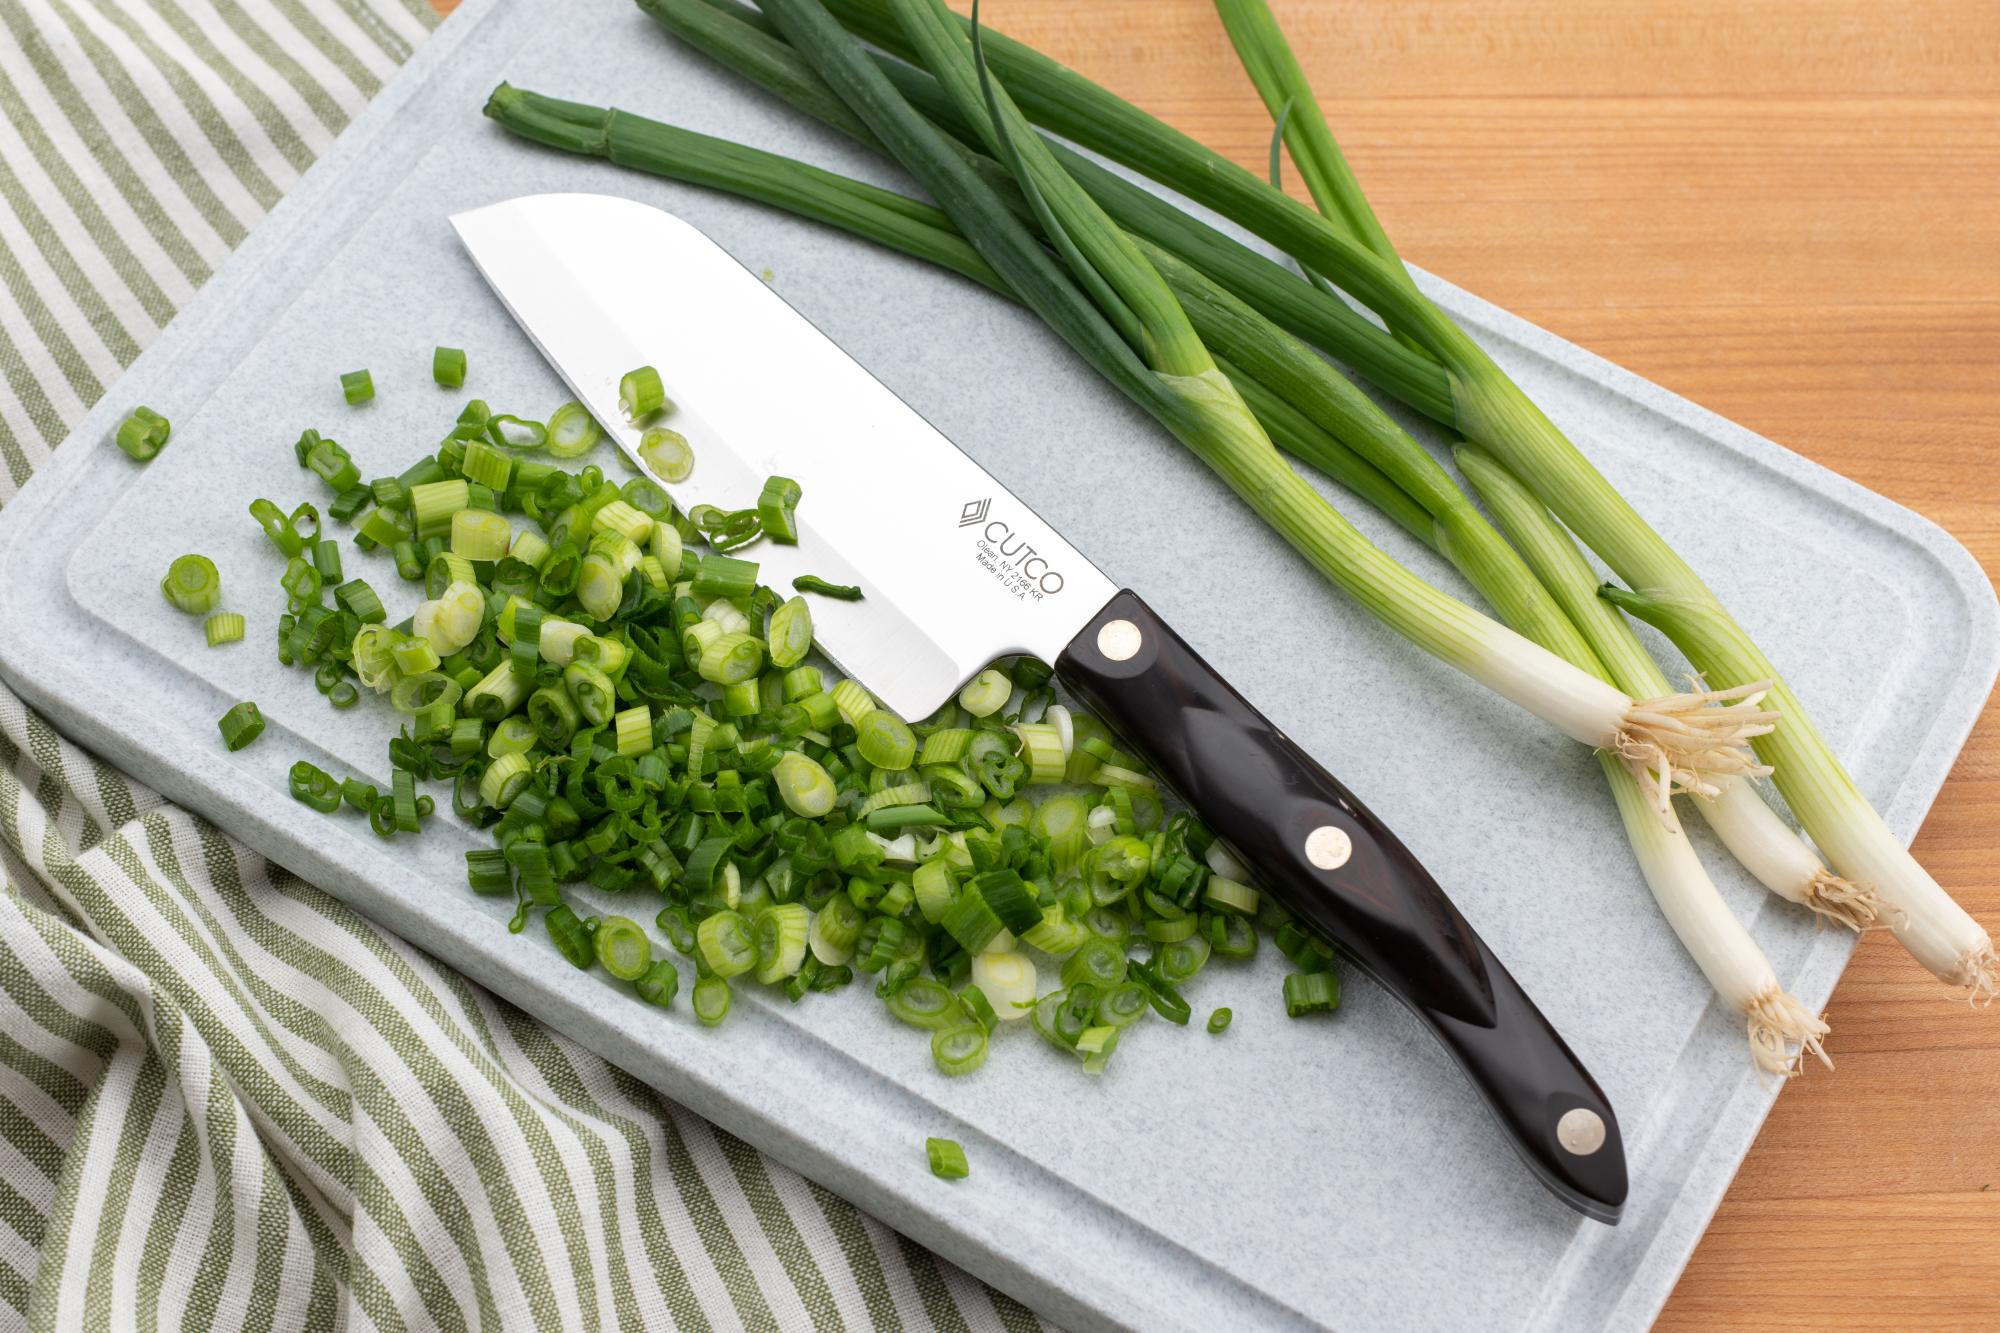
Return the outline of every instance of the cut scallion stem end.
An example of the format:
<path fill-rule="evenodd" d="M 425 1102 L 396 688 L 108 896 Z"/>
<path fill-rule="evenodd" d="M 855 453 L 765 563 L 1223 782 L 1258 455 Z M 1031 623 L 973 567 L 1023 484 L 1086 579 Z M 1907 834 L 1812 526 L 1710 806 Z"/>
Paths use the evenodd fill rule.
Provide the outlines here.
<path fill-rule="evenodd" d="M 240 614 L 232 612 L 217 612 L 208 616 L 204 623 L 204 631 L 207 644 L 211 648 L 242 641 L 246 632 L 245 618 Z"/>
<path fill-rule="evenodd" d="M 363 404 L 372 399 L 375 393 L 370 372 L 365 369 L 354 371 L 340 375 L 341 388 L 346 402 L 351 406 Z"/>
<path fill-rule="evenodd" d="M 226 747 L 231 752 L 240 751 L 258 738 L 265 728 L 265 721 L 257 705 L 250 701 L 243 701 L 235 705 L 219 719 L 218 725 Z"/>
<path fill-rule="evenodd" d="M 439 346 L 433 351 L 432 372 L 435 383 L 442 387 L 454 389 L 462 387 L 467 372 L 467 356 L 463 349 Z"/>
<path fill-rule="evenodd" d="M 619 396 L 620 407 L 628 421 L 638 425 L 660 411 L 666 406 L 666 396 L 660 375 L 654 367 L 649 365 L 639 367 L 625 374 L 620 381 Z"/>
<path fill-rule="evenodd" d="M 175 558 L 161 583 L 161 590 L 167 601 L 186 614 L 203 615 L 214 609 L 220 599 L 221 587 L 219 574 L 213 562 L 205 556 L 191 553 Z"/>
<path fill-rule="evenodd" d="M 925 1147 L 929 1168 L 933 1175 L 941 1179 L 953 1180 L 966 1178 L 969 1174 L 969 1167 L 963 1147 L 954 1140 L 933 1137 L 926 1139 Z"/>
<path fill-rule="evenodd" d="M 168 420 L 148 407 L 137 406 L 121 421 L 114 434 L 114 440 L 118 448 L 136 461 L 143 462 L 150 461 L 168 441 L 172 430 Z"/>

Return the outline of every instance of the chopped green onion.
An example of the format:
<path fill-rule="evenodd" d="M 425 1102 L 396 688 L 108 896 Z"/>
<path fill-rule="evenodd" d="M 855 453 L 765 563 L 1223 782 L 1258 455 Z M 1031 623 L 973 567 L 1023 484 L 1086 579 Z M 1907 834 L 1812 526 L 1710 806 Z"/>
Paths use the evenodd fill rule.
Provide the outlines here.
<path fill-rule="evenodd" d="M 755 677 L 764 664 L 764 647 L 762 641 L 746 633 L 734 632 L 717 635 L 702 647 L 696 665 L 696 672 L 703 680 L 722 685 L 729 685 Z"/>
<path fill-rule="evenodd" d="M 694 454 L 686 438 L 677 431 L 661 426 L 653 426 L 643 431 L 637 451 L 641 461 L 660 479 L 669 483 L 683 482 L 691 475 L 694 465 Z"/>
<path fill-rule="evenodd" d="M 766 635 L 770 660 L 774 667 L 790 669 L 804 660 L 812 647 L 814 628 L 809 606 L 801 596 L 794 596 L 780 605 L 771 617 Z"/>
<path fill-rule="evenodd" d="M 822 818 L 831 811 L 838 795 L 836 784 L 822 765 L 801 751 L 788 751 L 771 771 L 781 800 L 793 814 L 808 818 Z"/>
<path fill-rule="evenodd" d="M 257 705 L 250 701 L 243 701 L 233 706 L 220 718 L 218 723 L 226 748 L 231 752 L 239 751 L 257 739 L 264 731 L 265 721 Z"/>
<path fill-rule="evenodd" d="M 391 802 L 395 827 L 398 831 L 412 833 L 419 831 L 419 822 L 421 811 L 418 805 L 414 773 L 407 768 L 397 767 L 392 774 L 392 795 Z"/>
<path fill-rule="evenodd" d="M 957 1025 L 958 998 L 939 981 L 928 977 L 912 976 L 899 983 L 887 997 L 887 1005 L 891 1013 L 908 1024 L 921 1028 L 936 1030 Z"/>
<path fill-rule="evenodd" d="M 654 526 L 652 518 L 622 500 L 613 500 L 597 511 L 592 521 L 593 531 L 614 531 L 634 543 L 646 543 Z"/>
<path fill-rule="evenodd" d="M 679 988 L 679 973 L 674 964 L 665 959 L 656 959 L 634 985 L 642 1000 L 661 1008 L 669 1008 Z"/>
<path fill-rule="evenodd" d="M 1064 751 L 1059 727 L 1049 723 L 1020 723 L 1013 729 L 1022 741 L 1022 756 L 1027 762 L 1027 780 L 1030 785 L 1041 785 L 1061 782 L 1067 765 L 1067 756 Z"/>
<path fill-rule="evenodd" d="M 700 978 L 693 990 L 691 1000 L 696 1017 L 705 1026 L 715 1026 L 724 1021 L 730 1009 L 733 997 L 727 980 L 721 974 Z"/>
<path fill-rule="evenodd" d="M 973 1072 L 985 1063 L 989 1050 L 989 1040 L 985 1030 L 975 1024 L 941 1029 L 935 1032 L 931 1040 L 931 1049 L 934 1063 L 943 1074 L 954 1077 Z"/>
<path fill-rule="evenodd" d="M 499 514 L 466 507 L 455 512 L 450 520 L 451 553 L 472 561 L 497 561 L 506 555 L 512 540 L 512 528 L 507 519 Z"/>
<path fill-rule="evenodd" d="M 456 389 L 463 386 L 467 369 L 467 355 L 462 349 L 439 346 L 434 349 L 432 370 L 435 383 L 441 387 Z"/>
<path fill-rule="evenodd" d="M 958 704 L 975 718 L 987 717 L 999 711 L 1011 696 L 1014 685 L 1004 672 L 989 668 L 982 671 L 959 692 Z"/>
<path fill-rule="evenodd" d="M 340 379 L 342 391 L 346 401 L 350 406 L 364 403 L 372 399 L 374 395 L 371 373 L 365 369 L 341 374 Z"/>
<path fill-rule="evenodd" d="M 782 903 L 766 908 L 756 918 L 755 929 L 756 979 L 765 984 L 774 984 L 797 973 L 807 957 L 810 923 L 808 910 L 802 903 Z"/>
<path fill-rule="evenodd" d="M 929 1167 L 933 1175 L 941 1179 L 962 1179 L 968 1176 L 969 1168 L 963 1148 L 954 1140 L 933 1137 L 926 1139 L 926 1151 Z"/>
<path fill-rule="evenodd" d="M 581 402 L 571 401 L 560 405 L 549 419 L 543 436 L 550 457 L 564 459 L 579 457 L 593 449 L 601 438 L 601 428 Z"/>
<path fill-rule="evenodd" d="M 545 926 L 558 951 L 573 965 L 581 970 L 589 968 L 596 957 L 596 952 L 589 928 L 567 904 L 559 904 L 550 909 L 545 918 Z"/>
<path fill-rule="evenodd" d="M 1287 1016 L 1293 1018 L 1319 1012 L 1331 1012 L 1339 1007 L 1339 989 L 1338 973 L 1329 970 L 1307 973 L 1293 973 L 1286 976 L 1283 984 L 1284 1000 Z"/>
<path fill-rule="evenodd" d="M 480 780 L 479 791 L 482 800 L 494 809 L 505 810 L 528 786 L 532 776 L 529 763 L 524 754 L 516 752 L 501 755 L 488 766 Z"/>
<path fill-rule="evenodd" d="M 445 480 L 411 486 L 410 491 L 411 500 L 410 513 L 418 539 L 449 534 L 455 515 L 470 505 L 470 486 L 464 478 L 451 478 Z"/>
<path fill-rule="evenodd" d="M 697 938 L 700 955 L 716 976 L 727 979 L 748 971 L 757 964 L 756 940 L 749 923 L 737 912 L 724 910 L 703 920 L 697 927 Z"/>
<path fill-rule="evenodd" d="M 245 637 L 246 625 L 245 618 L 240 614 L 232 612 L 217 612 L 208 616 L 204 623 L 204 631 L 207 644 L 210 648 L 241 641 Z"/>
<path fill-rule="evenodd" d="M 338 809 L 342 801 L 342 791 L 339 783 L 327 773 L 308 762 L 301 760 L 292 765 L 288 777 L 289 790 L 294 799 L 323 813 L 330 813 Z M 256 729 L 261 732 L 261 718 Z"/>
<path fill-rule="evenodd" d="M 201 615 L 213 610 L 220 598 L 221 588 L 219 574 L 213 562 L 203 555 L 189 553 L 175 558 L 161 582 L 161 590 L 167 601 L 185 613 Z"/>
<path fill-rule="evenodd" d="M 621 410 L 630 422 L 638 425 L 666 407 L 666 398 L 660 375 L 654 367 L 648 365 L 639 367 L 625 374 L 620 381 L 619 400 Z"/>
<path fill-rule="evenodd" d="M 136 461 L 143 462 L 150 461 L 169 440 L 171 430 L 169 420 L 143 405 L 134 408 L 130 414 L 121 421 L 115 432 L 114 440 L 118 448 Z"/>
<path fill-rule="evenodd" d="M 594 936 L 594 951 L 597 959 L 611 975 L 622 980 L 637 981 L 646 976 L 652 964 L 652 949 L 650 940 L 640 924 L 624 916 L 613 915 L 601 918 Z"/>
<path fill-rule="evenodd" d="M 496 896 L 508 893 L 512 888 L 512 873 L 504 851 L 498 848 L 479 848 L 467 851 L 466 856 L 468 882 L 473 891 L 483 896 Z M 372 788 L 365 788 L 370 797 L 369 804 L 373 803 L 374 793 Z"/>
<path fill-rule="evenodd" d="M 297 532 L 291 520 L 271 500 L 260 498 L 250 504 L 249 511 L 252 517 L 257 519 L 280 554 L 288 558 L 297 557 L 304 549 L 304 540 Z"/>
<path fill-rule="evenodd" d="M 467 445 L 460 467 L 468 482 L 484 485 L 497 492 L 505 490 L 513 478 L 516 460 L 496 446 L 483 439 L 470 441 Z"/>
<path fill-rule="evenodd" d="M 792 586 L 795 591 L 802 593 L 812 593 L 838 600 L 857 601 L 863 598 L 863 591 L 859 586 L 834 584 L 814 575 L 802 575 L 793 579 Z"/>
<path fill-rule="evenodd" d="M 386 612 L 379 597 L 364 579 L 355 579 L 342 584 L 335 591 L 335 603 L 362 624 L 382 622 L 386 619 Z"/>
<path fill-rule="evenodd" d="M 519 450 L 538 450 L 550 443 L 550 429 L 544 423 L 508 414 L 500 414 L 486 418 L 482 425 L 487 438 L 496 445 Z"/>
<path fill-rule="evenodd" d="M 788 478 L 774 476 L 767 479 L 758 500 L 757 511 L 763 533 L 777 544 L 795 545 L 798 540 L 794 511 L 802 497 L 802 490 L 798 483 Z"/>
<path fill-rule="evenodd" d="M 599 668 L 581 661 L 573 661 L 563 671 L 562 680 L 584 721 L 593 727 L 613 722 L 616 706 L 615 687 L 607 674 Z"/>
<path fill-rule="evenodd" d="M 908 725 L 889 711 L 877 708 L 860 719 L 856 726 L 856 745 L 862 757 L 877 768 L 895 771 L 909 769 L 916 755 L 916 740 Z"/>
<path fill-rule="evenodd" d="M 1207 1022 L 1207 1031 L 1213 1035 L 1223 1033 L 1230 1025 L 1234 1015 L 1229 1007 L 1218 1007 L 1211 1014 Z"/>
<path fill-rule="evenodd" d="M 1015 951 L 980 952 L 972 958 L 971 970 L 972 983 L 980 990 L 1000 1021 L 1015 1021 L 1027 1017 L 1033 1006 L 1038 982 L 1036 965 L 1026 955 Z"/>

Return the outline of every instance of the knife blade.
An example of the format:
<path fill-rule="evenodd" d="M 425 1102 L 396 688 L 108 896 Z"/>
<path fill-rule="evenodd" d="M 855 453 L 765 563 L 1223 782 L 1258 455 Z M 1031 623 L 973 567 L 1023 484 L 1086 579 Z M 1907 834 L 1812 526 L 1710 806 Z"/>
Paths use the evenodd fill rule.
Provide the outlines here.
<path fill-rule="evenodd" d="M 1593 1079 L 1416 858 L 1358 799 L 1257 711 L 1133 592 L 1118 587 L 1022 502 L 697 228 L 657 208 L 608 195 L 556 194 L 523 197 L 454 215 L 451 222 L 486 282 L 611 438 L 636 461 L 641 432 L 618 409 L 619 379 L 641 364 L 657 367 L 696 457 L 692 475 L 669 489 L 679 504 L 745 505 L 773 473 L 797 480 L 804 494 L 798 544 L 760 546 L 761 580 L 780 589 L 807 572 L 863 588 L 860 602 L 814 601 L 816 646 L 897 714 L 925 718 L 995 658 L 1026 652 L 1053 664 L 1062 682 L 1142 753 L 1218 835 L 1247 857 L 1271 892 L 1412 1010 L 1461 1066 L 1524 1161 L 1556 1196 L 1588 1217 L 1615 1223 L 1628 1190 L 1622 1144 L 1614 1112 Z"/>

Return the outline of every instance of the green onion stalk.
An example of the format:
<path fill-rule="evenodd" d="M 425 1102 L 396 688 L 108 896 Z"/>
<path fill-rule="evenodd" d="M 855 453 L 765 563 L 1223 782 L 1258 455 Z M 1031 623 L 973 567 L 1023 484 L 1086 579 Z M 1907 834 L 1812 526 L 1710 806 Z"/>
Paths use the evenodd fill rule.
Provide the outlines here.
<path fill-rule="evenodd" d="M 613 110 L 598 110 L 502 86 L 494 95 L 488 113 L 527 137 L 678 179 L 731 190 L 849 230 L 964 274 L 998 291 L 1005 286 L 937 211 L 924 204 L 811 167 Z M 1384 440 L 1390 457 L 1419 459 L 1414 471 L 1387 462 L 1393 481 L 1355 457 L 1338 441 L 1319 431 L 1307 456 L 1424 540 L 1463 545 L 1498 541 L 1446 476 L 1365 396 L 1327 369 L 1317 357 L 1280 334 L 1194 267 L 1153 243 L 1140 244 L 1274 440 L 1296 454 L 1295 411 L 1221 355 L 1225 349 L 1255 360 L 1262 351 L 1278 358 L 1259 362 L 1265 374 L 1311 401 L 1319 418 L 1381 461 Z M 644 8 L 683 39 L 821 120 L 877 147 L 872 136 L 790 48 L 753 25 L 761 16 L 719 0 L 641 0 Z M 967 133 L 951 102 L 930 76 L 891 61 L 883 66 L 900 91 Z M 1298 288 L 1280 269 L 1219 234 L 1208 231 L 1206 244 L 1233 249 L 1234 257 L 1217 266 L 1246 282 Z M 1168 204 L 1094 167 L 1115 189 L 1096 196 L 1154 227 L 1161 212 L 1189 221 Z M 1412 503 L 1403 488 L 1428 497 L 1435 521 Z M 1713 794 L 1715 788 L 1696 776 L 1689 789 Z M 1073 154 L 1063 160 L 1075 171 L 1092 165 Z M 1782 834 L 1761 819 L 1765 835 Z"/>
<path fill-rule="evenodd" d="M 1330 280 L 1423 354 L 1396 361 L 1392 349 L 1411 352 L 1388 333 L 1332 313 L 1341 303 L 1296 278 L 1282 300 L 1273 285 L 1236 289 L 1266 314 L 1325 347 L 1376 385 L 1486 447 L 1629 586 L 1624 608 L 1656 623 L 1712 682 L 1771 683 L 1767 701 L 1787 722 L 1754 742 L 1788 804 L 1837 869 L 1855 883 L 1872 886 L 1892 931 L 1934 974 L 1986 1001 L 2000 993 L 2000 957 L 1986 932 L 1923 870 L 1861 794 L 1768 659 L 1704 583 L 1467 333 L 1418 291 L 1400 261 L 1371 247 L 1346 218 L 1367 205 L 1336 152 L 1298 150 L 1311 192 L 1335 199 L 1334 217 L 1316 212 L 1130 103 L 1021 43 L 988 31 L 982 39 L 987 61 L 1035 123 L 1140 172 L 1237 222 Z M 1220 6 L 1238 44 L 1253 47 L 1247 68 L 1274 113 L 1286 115 L 1286 141 L 1331 140 L 1294 61 L 1280 61 L 1256 47 L 1276 30 L 1256 0 L 1224 0 Z M 911 56 L 887 0 L 827 0 L 843 23 L 893 55 Z M 1206 229 L 1191 219 L 1163 242 L 1185 254 Z"/>
<path fill-rule="evenodd" d="M 1599 579 L 1575 544 L 1538 499 L 1486 451 L 1464 443 L 1454 451 L 1459 466 L 1501 528 L 1609 670 L 1611 679 L 1627 690 L 1666 686 L 1666 677 L 1621 614 L 1598 596 Z M 1775 893 L 1856 931 L 1876 924 L 1880 908 L 1871 890 L 1835 875 L 1768 807 L 1748 782 L 1731 781 L 1714 795 L 1694 797 L 1695 807 L 1735 856 Z"/>
<path fill-rule="evenodd" d="M 1457 426 L 1486 447 L 1634 589 L 1609 592 L 1618 603 L 1661 629 L 1711 681 L 1765 681 L 1782 724 L 1754 742 L 1791 807 L 1837 867 L 1887 908 L 1885 918 L 1900 940 L 1938 977 L 1988 1001 L 2000 992 L 2000 959 L 1989 936 L 1922 868 L 1861 794 L 1776 669 L 1703 581 L 1506 375 L 1458 329 L 1434 348 L 1452 374 Z M 1321 212 L 1409 282 L 1408 274 L 1335 143 L 1316 101 L 1265 0 L 1217 0 L 1217 9 L 1266 107 L 1286 118 L 1285 141 Z"/>
<path fill-rule="evenodd" d="M 958 36 L 956 110 L 967 124 L 984 125 L 993 145 L 1031 154 L 1038 173 L 1094 234 L 1117 237 L 1102 248 L 1154 326 L 1133 315 L 1126 296 L 1097 278 L 1107 308 L 1122 316 L 1124 335 L 1089 305 L 1071 340 L 1111 380 L 1167 423 L 1328 575 L 1413 640 L 1585 743 L 1615 748 L 1632 763 L 1660 806 L 1667 795 L 1659 780 L 1705 791 L 1715 777 L 1742 770 L 1745 738 L 1768 721 L 1752 702 L 1730 709 L 1710 705 L 1754 697 L 1754 688 L 1729 695 L 1679 695 L 1640 704 L 1438 593 L 1370 544 L 1282 462 L 1240 396 L 1202 347 L 1198 330 L 1187 330 L 1189 313 L 1208 314 L 1192 295 L 1182 309 L 1179 290 L 1153 293 L 1162 275 L 1122 237 L 1024 127 L 1001 140 L 983 104 L 968 40 Z M 714 162 L 674 164 L 669 157 L 704 149 L 695 137 L 617 112 L 567 115 L 573 106 L 502 87 L 488 105 L 489 114 L 527 137 L 700 183 L 720 184 Z M 643 0 L 643 8 L 695 44 L 830 124 L 853 130 L 854 108 L 834 111 L 826 84 L 795 50 L 700 0 Z M 978 223 L 956 219 L 963 234 L 982 226 L 1021 253 L 1021 263 L 1053 271 L 1072 324 L 1082 296 L 970 161 L 965 146 L 939 135 L 872 61 L 856 52 L 849 63 L 853 80 L 867 79 L 872 99 L 893 108 L 934 161 L 928 169 L 980 209 Z M 836 177 L 805 168 L 803 200 L 772 200 L 771 182 L 781 158 L 759 163 L 747 193 L 868 234 L 871 226 L 883 242 L 934 258 L 992 286 L 986 272 L 918 237 L 908 201 L 881 191 L 873 196 L 874 220 L 859 228 L 861 208 L 851 199 L 836 204 L 822 195 Z M 1164 378 L 1129 356 L 1129 345 L 1106 349 L 1106 333 L 1129 336 L 1160 360 Z M 942 54 L 954 53 L 940 39 L 953 25 L 949 18 L 934 20 L 931 41 Z"/>
<path fill-rule="evenodd" d="M 1452 559 L 1516 628 L 1582 670 L 1605 676 L 1590 649 L 1526 567 L 1429 456 L 1365 398 L 1294 340 L 1287 340 L 1293 377 L 1323 376 L 1318 395 L 1340 404 L 1332 414 L 1351 438 L 1364 429 L 1376 432 L 1368 452 L 1426 499 L 1424 505 L 1239 368 L 1230 367 L 1231 376 L 1257 404 L 1258 417 L 1289 450 L 1323 467 Z M 943 214 L 885 191 L 731 144 L 726 157 L 735 166 L 755 165 L 737 181 L 713 163 L 675 165 L 675 156 L 700 152 L 705 138 L 618 112 L 585 108 L 502 86 L 488 111 L 527 137 L 774 202 L 956 270 L 1003 291 L 988 266 L 970 261 Z M 1749 1015 L 1753 1048 L 1762 1067 L 1778 1072 L 1796 1067 L 1784 1052 L 1787 1041 L 1815 1050 L 1826 1028 L 1778 988 L 1772 969 L 1717 895 L 1668 812 L 1665 837 L 1633 837 L 1646 869 L 1650 886 L 1672 885 L 1679 902 L 1661 901 L 1664 909 L 1731 1006 Z M 1606 769 L 1621 809 L 1655 809 L 1630 769 L 1615 759 Z M 1228 298 L 1196 274 L 1191 289 L 1216 309 L 1228 309 Z M 1246 329 L 1261 321 L 1238 304 L 1232 315 Z M 789 169 L 800 183 L 796 191 L 780 185 Z M 1278 353 L 1266 348 L 1265 363 L 1282 367 Z M 829 191 L 838 187 L 847 196 L 830 205 Z"/>

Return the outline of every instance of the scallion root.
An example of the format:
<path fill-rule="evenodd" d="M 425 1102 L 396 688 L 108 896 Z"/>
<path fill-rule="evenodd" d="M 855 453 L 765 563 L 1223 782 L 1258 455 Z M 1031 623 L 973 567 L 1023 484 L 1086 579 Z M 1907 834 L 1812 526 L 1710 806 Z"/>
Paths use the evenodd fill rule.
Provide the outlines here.
<path fill-rule="evenodd" d="M 1779 714 L 1759 706 L 1771 682 L 1762 681 L 1720 690 L 1686 692 L 1636 703 L 1626 712 L 1614 744 L 1657 810 L 1666 811 L 1672 795 L 1682 792 L 1714 798 L 1726 779 L 1763 777 L 1771 772 L 1748 747 L 1752 738 L 1772 732 Z"/>
<path fill-rule="evenodd" d="M 1754 1061 L 1761 1073 L 1790 1079 L 1801 1071 L 1804 1056 L 1809 1052 L 1830 1069 L 1834 1066 L 1821 1044 L 1830 1031 L 1828 1025 L 1790 994 L 1773 986 L 1755 997 L 1745 1009 L 1749 1041 Z"/>
<path fill-rule="evenodd" d="M 2000 954 L 1990 940 L 1960 956 L 1956 976 L 1947 979 L 1952 984 L 1965 987 L 1968 993 L 1968 1000 L 1974 1007 L 1985 1008 L 2000 998 Z"/>
<path fill-rule="evenodd" d="M 1855 883 L 1823 868 L 1814 875 L 1806 886 L 1803 902 L 1823 920 L 1833 922 L 1858 932 L 1867 930 L 1880 923 L 1881 905 L 1872 886 Z"/>

